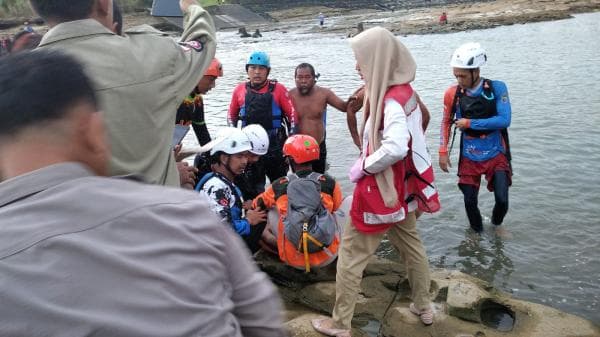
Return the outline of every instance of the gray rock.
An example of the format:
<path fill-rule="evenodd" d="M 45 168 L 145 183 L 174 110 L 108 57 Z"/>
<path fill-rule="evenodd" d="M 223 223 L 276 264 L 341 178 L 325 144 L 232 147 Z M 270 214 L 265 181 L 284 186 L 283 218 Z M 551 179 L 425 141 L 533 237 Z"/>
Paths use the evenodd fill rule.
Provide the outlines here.
<path fill-rule="evenodd" d="M 371 329 L 381 321 L 381 332 L 383 337 L 512 337 L 600 337 L 600 329 L 587 320 L 541 305 L 513 299 L 510 295 L 496 289 L 485 282 L 460 272 L 436 269 L 431 271 L 431 295 L 435 312 L 434 325 L 427 327 L 423 325 L 418 317 L 409 311 L 410 297 L 410 288 L 406 279 L 403 266 L 395 262 L 382 259 L 374 259 L 365 270 L 353 321 L 352 337 L 366 337 L 365 327 L 368 323 Z M 335 299 L 335 270 L 331 267 L 309 273 L 282 265 L 276 257 L 258 253 L 256 260 L 260 267 L 267 272 L 278 286 L 285 305 L 286 327 L 292 337 L 312 337 L 323 336 L 312 329 L 310 320 L 320 315 L 330 315 Z"/>

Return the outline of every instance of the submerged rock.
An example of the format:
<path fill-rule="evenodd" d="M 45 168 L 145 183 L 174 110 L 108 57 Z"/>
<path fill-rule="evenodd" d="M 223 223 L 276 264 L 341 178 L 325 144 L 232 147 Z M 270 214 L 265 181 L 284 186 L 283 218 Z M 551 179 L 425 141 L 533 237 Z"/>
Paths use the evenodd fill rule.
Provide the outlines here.
<path fill-rule="evenodd" d="M 432 270 L 430 291 L 435 312 L 434 325 L 425 327 L 416 316 L 409 311 L 410 289 L 402 264 L 374 257 L 365 270 L 352 324 L 352 336 L 360 337 L 374 336 L 379 331 L 383 337 L 420 337 L 424 336 L 439 337 L 543 337 L 600 337 L 600 329 L 585 319 L 545 306 L 515 299 L 483 281 L 457 271 L 441 270 Z M 335 269 L 330 267 L 308 273 L 282 265 L 276 257 L 260 253 L 256 257 L 257 263 L 272 279 L 278 287 L 286 308 L 286 325 L 291 337 L 315 337 L 322 336 L 312 328 L 310 321 L 319 315 L 330 315 L 335 301 Z"/>

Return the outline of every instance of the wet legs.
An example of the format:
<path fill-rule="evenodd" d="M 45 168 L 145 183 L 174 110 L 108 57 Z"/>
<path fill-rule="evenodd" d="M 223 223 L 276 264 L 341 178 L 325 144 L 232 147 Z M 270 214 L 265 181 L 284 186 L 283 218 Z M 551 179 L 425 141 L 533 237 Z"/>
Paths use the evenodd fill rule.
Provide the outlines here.
<path fill-rule="evenodd" d="M 463 194 L 466 213 L 471 227 L 475 232 L 479 233 L 483 231 L 482 218 L 478 206 L 478 197 L 479 187 L 474 185 L 466 184 L 459 184 L 459 187 Z"/>
<path fill-rule="evenodd" d="M 504 171 L 498 171 L 494 173 L 493 184 L 494 188 L 495 204 L 492 215 L 492 224 L 497 226 L 502 224 L 504 218 L 508 210 L 509 205 L 508 198 L 508 193 L 509 183 L 508 172 Z"/>

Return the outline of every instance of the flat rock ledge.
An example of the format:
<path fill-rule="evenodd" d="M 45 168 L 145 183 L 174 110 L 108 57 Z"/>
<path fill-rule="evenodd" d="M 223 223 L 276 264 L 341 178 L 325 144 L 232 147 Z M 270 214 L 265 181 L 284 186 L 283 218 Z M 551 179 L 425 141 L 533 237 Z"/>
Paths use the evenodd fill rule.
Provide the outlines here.
<path fill-rule="evenodd" d="M 600 328 L 588 320 L 542 305 L 515 299 L 485 282 L 458 271 L 435 269 L 431 271 L 431 296 L 436 314 L 433 325 L 426 327 L 408 308 L 410 302 L 410 288 L 403 265 L 389 260 L 374 257 L 365 270 L 353 321 L 352 337 L 376 336 L 378 332 L 385 337 L 546 337 L 600 337 Z M 255 258 L 259 267 L 269 275 L 278 288 L 285 305 L 286 327 L 291 337 L 318 337 L 323 336 L 312 328 L 310 321 L 320 315 L 330 315 L 335 299 L 335 266 L 314 270 L 310 274 L 282 265 L 276 258 L 261 252 Z"/>

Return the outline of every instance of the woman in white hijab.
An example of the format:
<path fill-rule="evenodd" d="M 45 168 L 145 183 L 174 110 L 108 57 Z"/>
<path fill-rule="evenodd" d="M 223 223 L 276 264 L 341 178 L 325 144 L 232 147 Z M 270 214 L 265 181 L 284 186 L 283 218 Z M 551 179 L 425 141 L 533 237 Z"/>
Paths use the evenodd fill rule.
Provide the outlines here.
<path fill-rule="evenodd" d="M 319 318 L 311 321 L 316 330 L 329 336 L 350 337 L 351 323 L 363 272 L 370 258 L 374 254 L 385 234 L 399 253 L 405 263 L 414 303 L 410 303 L 410 311 L 419 316 L 425 325 L 433 324 L 433 312 L 429 292 L 430 282 L 429 267 L 426 253 L 416 228 L 415 210 L 434 212 L 440 208 L 436 189 L 433 185 L 433 174 L 430 157 L 426 150 L 421 112 L 416 93 L 410 85 L 415 76 L 416 64 L 407 48 L 391 33 L 384 28 L 376 27 L 365 31 L 350 40 L 357 63 L 357 69 L 365 83 L 366 90 L 362 128 L 362 154 L 350 171 L 350 179 L 357 183 L 351 213 L 352 221 L 346 226 L 337 264 L 336 287 L 336 301 L 331 318 Z M 412 175 L 418 175 L 420 179 L 408 178 Z"/>

